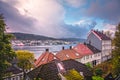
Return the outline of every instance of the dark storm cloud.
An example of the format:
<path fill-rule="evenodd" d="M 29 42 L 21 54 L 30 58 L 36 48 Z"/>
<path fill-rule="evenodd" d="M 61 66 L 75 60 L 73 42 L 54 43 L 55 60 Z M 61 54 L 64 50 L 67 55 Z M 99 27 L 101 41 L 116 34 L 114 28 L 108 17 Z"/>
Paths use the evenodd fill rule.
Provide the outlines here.
<path fill-rule="evenodd" d="M 120 22 L 120 0 L 95 0 L 97 1 L 93 1 L 88 9 L 89 10 L 86 10 L 87 15 L 90 16 L 103 19 L 108 21 L 116 23 Z"/>
<path fill-rule="evenodd" d="M 18 31 L 24 31 L 22 32 L 30 31 L 31 30 L 33 26 L 32 26 L 34 23 L 35 19 L 21 15 L 15 7 L 12 6 L 14 5 L 9 5 L 9 3 L 7 3 L 0 1 L 0 15 L 2 13 L 5 18 L 6 24 L 7 22 L 8 28 L 9 26 L 11 30 L 15 32 Z M 11 3 L 13 4 L 17 3 L 15 2 L 16 3 Z"/>
<path fill-rule="evenodd" d="M 7 24 L 10 29 L 15 32 L 27 32 L 29 33 L 34 32 L 32 33 L 43 35 L 55 37 L 81 37 L 85 38 L 86 37 L 85 35 L 92 29 L 94 29 L 97 23 L 94 21 L 85 21 L 84 24 L 75 24 L 69 25 L 65 23 L 64 22 L 65 11 L 64 11 L 65 7 L 60 5 L 60 4 L 54 2 L 49 5 L 46 6 L 41 6 L 43 8 L 41 11 L 39 7 L 40 6 L 36 7 L 35 8 L 37 8 L 35 13 L 36 13 L 39 15 L 33 14 L 32 15 L 38 18 L 36 19 L 35 19 L 32 17 L 26 17 L 30 14 L 28 13 L 25 15 L 21 15 L 18 10 L 12 5 L 16 5 L 18 3 L 17 0 L 12 0 L 13 2 L 11 3 L 10 1 L 4 2 L 0 1 L 0 13 L 3 13 Z M 116 20 L 116 22 L 119 18 L 119 10 L 117 14 L 116 12 L 117 10 L 119 5 L 118 5 L 117 1 L 112 3 L 115 5 L 111 4 L 111 1 L 106 0 L 104 4 L 104 8 L 99 2 L 92 2 L 91 6 L 88 9 L 88 11 L 86 11 L 87 15 L 91 17 L 103 18 L 109 20 Z M 33 10 L 26 9 L 22 9 L 26 12 L 30 12 L 31 13 L 35 11 L 33 6 L 32 8 Z M 43 3 L 47 2 L 50 3 L 46 0 L 41 0 L 40 2 L 39 0 L 39 4 L 35 4 L 33 5 L 38 5 L 42 4 L 41 1 L 43 1 Z M 54 4 L 58 5 L 58 8 L 54 8 L 56 9 L 55 11 L 52 5 Z M 81 16 L 78 12 L 78 14 L 74 14 L 72 15 L 77 16 L 79 18 Z M 38 14 L 42 12 L 44 13 L 40 15 Z M 47 10 L 49 7 L 52 10 Z M 56 17 L 54 14 L 54 12 L 57 15 Z M 85 15 L 86 16 L 85 12 L 82 16 Z M 70 17 L 70 19 L 73 19 L 71 16 Z M 62 18 L 63 20 L 61 20 L 61 16 Z M 36 3 L 38 3 L 37 0 Z M 55 18 L 55 19 L 53 18 L 54 16 Z M 74 19 L 77 19 L 76 17 Z M 40 21 L 44 20 L 43 21 L 43 22 Z M 46 10 L 47 11 L 43 11 L 45 10 Z M 48 11 L 47 13 L 45 12 Z M 62 13 L 63 11 L 63 14 L 60 13 Z M 47 16 L 48 18 L 45 17 Z M 77 20 L 82 21 L 78 19 L 78 20 Z M 109 1 L 109 5 L 108 3 Z M 46 8 L 44 9 L 44 7 Z"/>
<path fill-rule="evenodd" d="M 86 38 L 86 37 L 88 33 L 91 29 L 95 29 L 93 28 L 98 24 L 94 21 L 89 21 L 89 23 L 85 23 L 72 25 L 65 25 L 68 27 L 66 28 L 69 32 L 70 30 L 73 34 L 74 32 L 74 35 L 70 37 L 77 37 Z M 68 36 L 70 36 L 69 33 Z"/>

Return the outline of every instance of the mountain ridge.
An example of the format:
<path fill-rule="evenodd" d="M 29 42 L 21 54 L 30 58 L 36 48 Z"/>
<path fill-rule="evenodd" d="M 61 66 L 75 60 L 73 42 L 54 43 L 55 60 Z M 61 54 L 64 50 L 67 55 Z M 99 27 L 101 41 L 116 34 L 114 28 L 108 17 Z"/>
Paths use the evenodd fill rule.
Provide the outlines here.
<path fill-rule="evenodd" d="M 11 33 L 9 34 L 13 34 L 17 40 L 56 40 L 69 41 L 82 41 L 82 42 L 86 39 L 76 38 L 55 38 L 41 35 L 33 34 L 26 33 L 14 32 L 15 33 Z"/>

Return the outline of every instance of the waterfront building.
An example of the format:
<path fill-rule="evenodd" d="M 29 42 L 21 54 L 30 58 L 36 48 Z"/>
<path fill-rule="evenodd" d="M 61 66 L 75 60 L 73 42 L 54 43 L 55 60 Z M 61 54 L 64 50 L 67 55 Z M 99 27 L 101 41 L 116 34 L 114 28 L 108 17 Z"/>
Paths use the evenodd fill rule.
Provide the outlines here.
<path fill-rule="evenodd" d="M 82 58 L 76 59 L 74 59 L 82 63 L 87 64 L 85 63 L 90 63 L 94 66 L 101 63 L 101 51 L 89 44 L 85 43 L 80 43 L 82 44 L 79 44 L 72 48 L 76 51 L 76 52 L 83 56 Z"/>
<path fill-rule="evenodd" d="M 64 49 L 58 52 L 56 55 L 60 60 L 75 59 L 75 60 L 85 64 L 88 63 L 90 63 L 94 66 L 101 63 L 102 62 L 103 62 L 111 58 L 111 49 L 112 51 L 111 47 L 112 49 L 111 44 L 111 39 L 104 34 L 103 33 L 103 32 L 92 30 L 90 30 L 92 31 L 88 34 L 86 42 L 78 44 L 72 48 L 70 49 Z"/>
<path fill-rule="evenodd" d="M 99 50 L 101 51 L 101 61 L 103 62 L 111 58 L 111 54 L 112 48 L 111 43 L 111 39 L 102 32 L 104 31 L 92 30 L 91 30 L 87 37 L 87 42 L 86 40 L 87 44 L 89 44 L 93 46 Z"/>

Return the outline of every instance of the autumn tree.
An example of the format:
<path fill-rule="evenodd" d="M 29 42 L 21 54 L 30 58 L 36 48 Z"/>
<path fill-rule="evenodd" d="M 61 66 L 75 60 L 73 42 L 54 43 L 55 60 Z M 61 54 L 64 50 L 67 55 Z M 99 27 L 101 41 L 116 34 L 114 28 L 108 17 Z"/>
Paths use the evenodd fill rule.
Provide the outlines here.
<path fill-rule="evenodd" d="M 72 69 L 73 70 L 70 70 L 64 75 L 67 80 L 84 80 L 84 78 L 81 74 L 80 76 L 80 72 L 79 74 L 76 70 Z"/>
<path fill-rule="evenodd" d="M 104 78 L 107 74 L 112 73 L 113 67 L 112 63 L 111 62 L 113 61 L 109 60 L 111 61 L 101 62 L 103 63 L 96 65 L 93 69 L 94 74 L 96 71 L 96 69 L 101 69 L 103 72 L 102 76 L 104 76 Z"/>
<path fill-rule="evenodd" d="M 115 28 L 117 28 L 115 33 L 115 37 L 113 41 L 113 43 L 115 47 L 113 51 L 112 50 L 113 58 L 112 63 L 113 61 L 114 74 L 116 75 L 120 74 L 120 24 L 117 24 L 119 25 Z"/>
<path fill-rule="evenodd" d="M 18 61 L 18 65 L 21 69 L 22 67 L 22 69 L 24 73 L 24 77 L 25 79 L 25 74 L 27 70 L 29 70 L 34 67 L 34 63 L 33 65 L 34 61 L 34 54 L 28 51 L 23 50 L 19 50 L 17 51 L 16 52 L 16 53 Z"/>
<path fill-rule="evenodd" d="M 94 76 L 93 75 L 92 80 L 103 80 L 105 79 L 99 76 Z"/>
<path fill-rule="evenodd" d="M 93 71 L 93 67 L 91 63 L 89 63 L 89 62 L 85 64 L 90 71 Z"/>
<path fill-rule="evenodd" d="M 6 69 L 8 65 L 7 63 L 10 63 L 15 56 L 14 50 L 11 48 L 10 38 L 11 40 L 12 36 L 13 35 L 8 34 L 5 32 L 5 28 L 6 24 L 5 25 L 4 19 L 2 15 L 0 15 L 0 80 L 2 80 L 3 75 L 4 77 L 4 72 Z"/>
<path fill-rule="evenodd" d="M 112 37 L 113 33 L 109 31 L 105 31 L 104 34 L 107 34 L 105 35 L 112 39 Z"/>
<path fill-rule="evenodd" d="M 98 68 L 96 70 L 95 68 L 94 75 L 92 78 L 92 80 L 104 80 L 104 78 L 102 78 L 103 71 L 101 70 L 103 69 Z"/>

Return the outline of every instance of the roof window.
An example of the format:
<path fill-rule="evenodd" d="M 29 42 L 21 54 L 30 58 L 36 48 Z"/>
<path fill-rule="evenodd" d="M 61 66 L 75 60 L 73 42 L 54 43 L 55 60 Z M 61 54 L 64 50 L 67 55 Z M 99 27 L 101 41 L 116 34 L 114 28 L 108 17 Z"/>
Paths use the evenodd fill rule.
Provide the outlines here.
<path fill-rule="evenodd" d="M 68 53 L 67 55 L 66 53 L 66 57 L 69 57 Z"/>
<path fill-rule="evenodd" d="M 76 56 L 80 56 L 78 55 L 80 54 L 76 53 L 75 52 Z"/>

